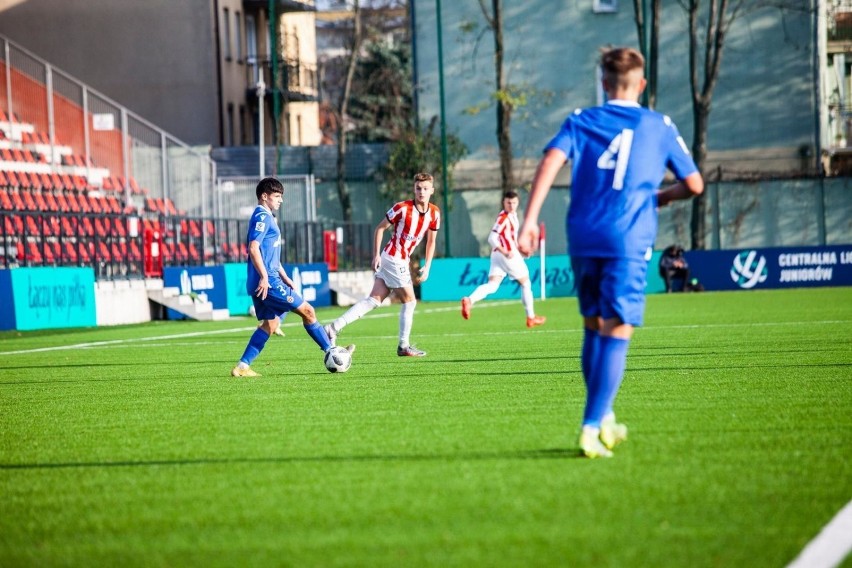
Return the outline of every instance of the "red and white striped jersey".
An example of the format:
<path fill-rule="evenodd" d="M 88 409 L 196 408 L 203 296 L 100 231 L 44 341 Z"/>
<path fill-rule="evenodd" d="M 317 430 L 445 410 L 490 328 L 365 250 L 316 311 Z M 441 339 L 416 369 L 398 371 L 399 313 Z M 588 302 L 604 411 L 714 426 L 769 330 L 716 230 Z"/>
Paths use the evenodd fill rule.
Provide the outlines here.
<path fill-rule="evenodd" d="M 499 239 L 499 244 L 506 249 L 510 251 L 518 252 L 517 238 L 519 226 L 519 220 L 516 212 L 509 213 L 503 210 L 498 215 L 495 223 L 492 229 L 492 233 L 496 233 Z"/>
<path fill-rule="evenodd" d="M 430 203 L 425 213 L 419 212 L 413 200 L 407 200 L 395 204 L 386 214 L 386 218 L 393 226 L 391 238 L 384 248 L 384 252 L 394 258 L 405 260 L 409 258 L 411 253 L 420 242 L 427 230 L 437 231 L 440 226 L 440 209 L 435 205 Z"/>

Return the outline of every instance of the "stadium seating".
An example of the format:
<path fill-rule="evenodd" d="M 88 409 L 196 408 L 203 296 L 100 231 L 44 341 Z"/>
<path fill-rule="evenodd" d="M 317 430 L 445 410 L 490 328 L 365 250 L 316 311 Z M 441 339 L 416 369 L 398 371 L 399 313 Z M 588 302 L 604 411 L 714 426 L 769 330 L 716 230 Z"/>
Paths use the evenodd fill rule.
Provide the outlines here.
<path fill-rule="evenodd" d="M 228 236 L 239 239 L 235 232 L 217 231 L 215 220 L 188 217 L 169 197 L 153 195 L 132 176 L 128 177 L 101 168 L 77 148 L 63 144 L 58 128 L 54 139 L 14 114 L 10 117 L 0 108 L 0 256 L 0 269 L 18 266 L 92 266 L 98 278 L 107 278 L 119 275 L 140 276 L 145 255 L 144 238 L 147 231 L 159 235 L 165 265 L 225 262 L 244 262 L 245 254 L 240 244 L 228 241 Z"/>

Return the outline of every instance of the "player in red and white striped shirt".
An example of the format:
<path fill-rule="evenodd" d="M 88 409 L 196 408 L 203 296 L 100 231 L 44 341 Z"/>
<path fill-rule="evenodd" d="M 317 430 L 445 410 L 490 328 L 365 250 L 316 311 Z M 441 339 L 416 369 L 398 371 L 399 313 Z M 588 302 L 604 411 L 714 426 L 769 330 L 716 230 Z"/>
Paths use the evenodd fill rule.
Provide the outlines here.
<path fill-rule="evenodd" d="M 426 252 L 424 266 L 419 269 L 418 281 L 423 282 L 427 279 L 435 250 L 437 232 L 440 227 L 440 209 L 428 201 L 434 192 L 432 175 L 418 172 L 414 178 L 414 199 L 396 203 L 377 226 L 374 235 L 374 259 L 375 281 L 370 295 L 355 304 L 345 313 L 325 328 L 333 343 L 346 325 L 350 324 L 377 307 L 394 291 L 402 304 L 400 314 L 398 356 L 425 357 L 425 352 L 410 345 L 410 337 L 416 300 L 409 266 L 411 253 L 426 235 Z M 382 251 L 383 233 L 392 227 L 391 238 Z"/>
<path fill-rule="evenodd" d="M 492 246 L 491 263 L 488 281 L 476 288 L 470 296 L 461 300 L 463 319 L 469 319 L 472 305 L 498 290 L 500 284 L 507 275 L 521 286 L 522 300 L 526 313 L 526 325 L 531 328 L 541 325 L 547 321 L 545 317 L 535 315 L 532 292 L 528 269 L 518 248 L 517 237 L 519 223 L 517 212 L 519 205 L 519 197 L 516 192 L 511 191 L 504 193 L 502 201 L 503 210 L 499 213 L 488 239 L 488 243 Z"/>

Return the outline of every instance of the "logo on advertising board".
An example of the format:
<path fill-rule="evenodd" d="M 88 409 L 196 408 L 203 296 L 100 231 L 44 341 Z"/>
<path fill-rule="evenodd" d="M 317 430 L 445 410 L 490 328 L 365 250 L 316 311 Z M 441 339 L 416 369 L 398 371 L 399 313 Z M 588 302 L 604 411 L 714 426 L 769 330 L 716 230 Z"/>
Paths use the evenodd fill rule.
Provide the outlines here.
<path fill-rule="evenodd" d="M 746 289 L 750 289 L 767 280 L 768 274 L 766 259 L 763 255 L 758 255 L 757 251 L 751 250 L 742 252 L 735 257 L 730 272 L 732 280 L 741 288 Z"/>

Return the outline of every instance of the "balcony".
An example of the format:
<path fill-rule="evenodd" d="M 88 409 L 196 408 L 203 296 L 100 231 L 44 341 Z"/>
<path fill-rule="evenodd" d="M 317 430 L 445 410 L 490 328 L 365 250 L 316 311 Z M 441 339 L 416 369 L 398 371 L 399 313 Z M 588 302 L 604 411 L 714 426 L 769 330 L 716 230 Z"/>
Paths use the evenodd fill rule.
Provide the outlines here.
<path fill-rule="evenodd" d="M 316 11 L 315 2 L 312 0 L 301 1 L 295 0 L 276 0 L 276 4 L 279 10 L 284 13 L 291 12 L 295 12 Z M 243 5 L 247 8 L 259 8 L 266 9 L 269 4 L 268 0 L 243 0 Z"/>
<path fill-rule="evenodd" d="M 278 60 L 278 68 L 277 77 L 279 84 L 284 86 L 283 96 L 290 101 L 318 101 L 317 74 L 316 65 L 309 64 L 293 59 Z M 262 77 L 269 93 L 273 89 L 271 77 L 271 61 L 266 58 L 250 58 L 246 59 L 246 70 L 247 76 L 246 95 L 248 100 L 253 100 L 257 98 L 256 87 L 258 80 Z"/>

